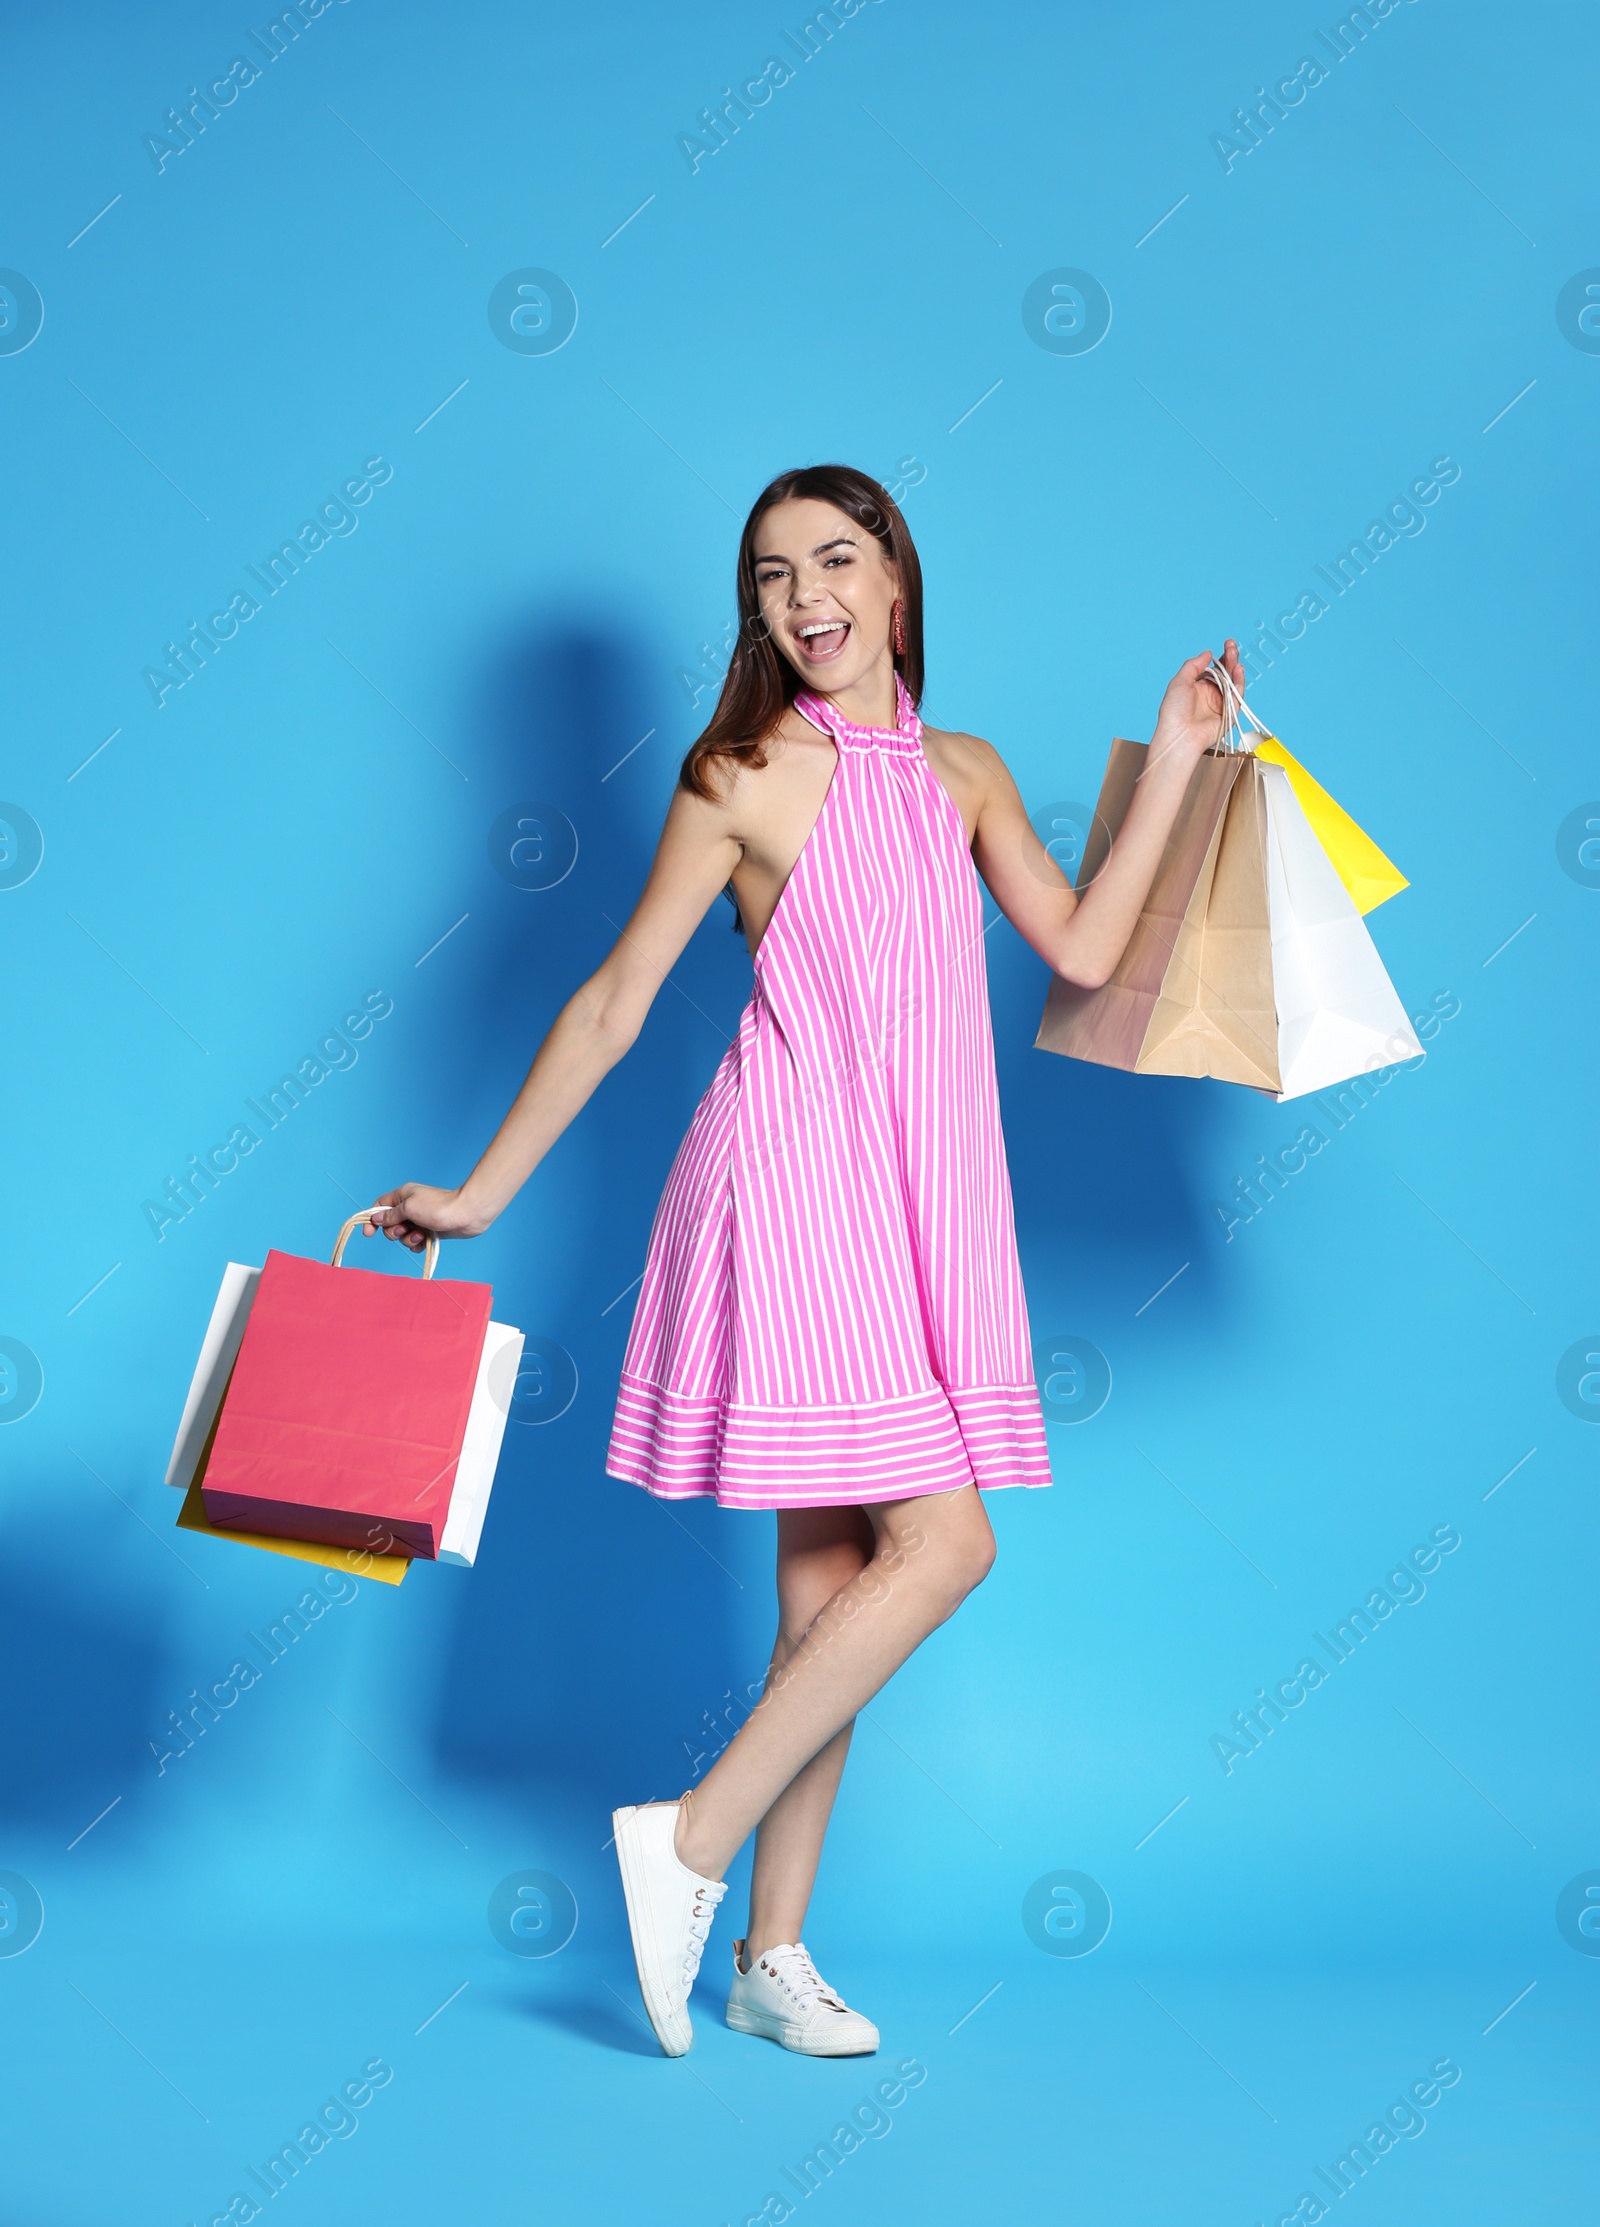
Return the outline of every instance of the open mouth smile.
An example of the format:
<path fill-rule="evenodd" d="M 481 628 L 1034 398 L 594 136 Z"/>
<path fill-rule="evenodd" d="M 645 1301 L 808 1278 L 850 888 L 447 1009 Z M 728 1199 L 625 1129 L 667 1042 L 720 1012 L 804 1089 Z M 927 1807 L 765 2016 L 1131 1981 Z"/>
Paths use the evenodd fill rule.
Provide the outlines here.
<path fill-rule="evenodd" d="M 851 629 L 851 622 L 841 619 L 832 619 L 827 621 L 810 622 L 796 630 L 795 637 L 802 656 L 812 664 L 831 662 L 842 652 Z"/>

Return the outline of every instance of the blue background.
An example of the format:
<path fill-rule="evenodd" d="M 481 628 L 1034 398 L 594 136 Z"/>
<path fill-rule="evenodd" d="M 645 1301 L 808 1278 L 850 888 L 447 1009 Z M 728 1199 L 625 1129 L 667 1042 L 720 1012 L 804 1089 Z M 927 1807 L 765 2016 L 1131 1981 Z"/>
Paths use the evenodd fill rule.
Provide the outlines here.
<path fill-rule="evenodd" d="M 1403 2088 L 1447 2056 L 1463 2075 L 1352 2199 L 1374 2221 L 1556 2216 L 1583 2183 L 1598 1943 L 1555 1922 L 1559 1890 L 1600 1861 L 1587 1726 L 1595 1419 L 1568 1349 L 1593 1336 L 1591 872 L 1563 823 L 1590 798 L 1595 361 L 1557 293 L 1597 262 L 1590 11 L 1397 4 L 1338 62 L 1316 7 L 864 5 L 801 65 L 783 11 L 329 5 L 269 64 L 244 15 L 191 6 L 33 10 L 9 23 L 1 258 L 43 297 L 43 331 L 0 365 L 8 431 L 6 798 L 43 831 L 39 870 L 4 890 L 7 1224 L 3 1636 L 11 1747 L 1 1860 L 43 1898 L 43 1934 L 0 1966 L 13 2061 L 0 2118 L 10 2220 L 211 2221 L 338 2084 L 381 2055 L 396 2075 L 281 2200 L 299 2219 L 744 2221 L 834 2126 L 903 2057 L 928 2076 L 814 2199 L 836 2219 L 1278 2220 Z M 996 1498 L 994 1577 L 875 1703 L 860 1729 L 807 1934 L 825 1968 L 884 2028 L 878 2064 L 807 2064 L 724 2031 L 728 1923 L 714 1936 L 692 2058 L 665 2065 L 642 2030 L 606 1833 L 612 1803 L 678 1792 L 770 1643 L 770 1519 L 658 1504 L 601 1474 L 615 1379 L 659 1185 L 748 991 L 749 959 L 715 906 L 629 1058 L 457 1272 L 493 1280 L 497 1314 L 549 1343 L 511 1426 L 479 1565 L 360 1586 L 164 1772 L 150 1742 L 303 1588 L 297 1564 L 175 1531 L 166 1455 L 223 1262 L 327 1249 L 340 1218 L 395 1181 L 463 1176 L 563 1000 L 603 955 L 640 882 L 681 754 L 713 702 L 743 510 L 776 469 L 841 457 L 900 485 L 928 577 L 929 717 L 991 737 L 1035 808 L 1094 797 L 1111 734 L 1146 735 L 1175 662 L 1291 609 L 1329 559 L 1446 455 L 1461 477 L 1260 679 L 1256 705 L 1412 879 L 1371 924 L 1407 1008 L 1458 1007 L 1407 1071 L 1231 1237 L 1215 1208 L 1305 1117 L 1240 1089 L 1108 1074 L 1032 1050 L 1045 970 L 1004 923 L 988 939 L 998 1057 L 1034 1332 L 1105 1356 L 1106 1404 L 1051 1431 L 1056 1490 Z M 1440 1524 L 1461 1544 L 1260 1749 L 1224 1773 L 1212 1739 Z M 340 535 L 158 708 L 142 673 L 375 456 L 393 469 Z M 155 1228 L 143 1208 L 373 990 L 394 1010 L 187 1218 Z M 526 1869 L 567 1882 L 580 1922 L 559 1955 L 511 1955 L 485 1915 L 497 1884 Z M 517 354 L 489 328 L 491 289 L 528 266 L 559 273 L 580 313 L 558 353 Z M 1098 1881 L 1114 1917 L 1093 1955 L 1043 1954 L 1021 1919 L 1029 1887 L 1059 1869 Z M 1047 352 L 1020 313 L 1031 282 L 1062 265 L 1092 273 L 1114 313 L 1091 353 Z M 579 856 L 558 887 L 519 889 L 490 860 L 492 823 L 523 802 L 566 815 Z M 722 89 L 787 54 L 796 73 L 692 171 L 676 142 Z M 262 73 L 158 171 L 144 135 L 241 54 Z M 1313 56 L 1328 72 L 1249 154 L 1218 155 L 1233 109 Z"/>

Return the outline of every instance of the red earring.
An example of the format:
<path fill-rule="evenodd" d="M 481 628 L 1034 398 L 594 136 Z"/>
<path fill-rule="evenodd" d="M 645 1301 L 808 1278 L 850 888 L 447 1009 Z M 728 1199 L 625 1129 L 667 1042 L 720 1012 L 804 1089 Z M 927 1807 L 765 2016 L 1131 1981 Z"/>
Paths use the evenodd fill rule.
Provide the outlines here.
<path fill-rule="evenodd" d="M 892 639 L 894 654 L 904 656 L 906 649 L 905 631 L 901 604 L 897 598 L 893 606 L 892 629 Z"/>

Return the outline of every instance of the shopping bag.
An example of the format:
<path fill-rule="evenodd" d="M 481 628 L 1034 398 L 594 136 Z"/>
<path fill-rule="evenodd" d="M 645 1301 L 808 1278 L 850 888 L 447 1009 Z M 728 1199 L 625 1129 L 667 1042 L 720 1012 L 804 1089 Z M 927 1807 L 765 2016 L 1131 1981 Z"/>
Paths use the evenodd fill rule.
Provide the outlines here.
<path fill-rule="evenodd" d="M 339 1266 L 348 1235 L 367 1215 L 346 1222 L 329 1266 L 272 1250 L 254 1288 L 200 1484 L 208 1520 L 225 1528 L 354 1549 L 439 1557 L 484 1357 L 491 1295 L 487 1285 L 432 1281 L 438 1245 L 430 1240 L 422 1281 Z M 230 1333 L 216 1339 L 210 1383 Z"/>
<path fill-rule="evenodd" d="M 491 1321 L 488 1326 L 456 1475 L 437 1559 L 470 1567 L 475 1560 L 518 1375 L 525 1341 L 523 1332 Z"/>
<path fill-rule="evenodd" d="M 1266 862 L 1267 836 L 1266 809 L 1254 760 L 1241 756 L 1218 837 L 1211 876 L 1186 913 L 1138 1058 L 1137 1072 L 1214 1078 L 1274 1090 L 1279 1080 Z"/>
<path fill-rule="evenodd" d="M 1406 883 L 1381 852 L 1249 712 L 1225 672 L 1214 669 L 1228 711 L 1224 738 L 1197 766 L 1134 934 L 1110 982 L 1096 990 L 1053 979 L 1035 1043 L 1041 1048 L 1139 1072 L 1206 1076 L 1247 1085 L 1285 1099 L 1421 1053 L 1360 914 Z M 1129 808 L 1143 746 L 1115 741 L 1096 813 L 1096 841 L 1086 848 L 1079 889 L 1097 874 Z M 1315 824 L 1300 792 L 1314 790 Z M 1326 829 L 1339 855 L 1331 856 L 1318 837 Z"/>
<path fill-rule="evenodd" d="M 388 1537 L 381 1524 L 372 1525 L 371 1543 L 359 1550 L 226 1528 L 212 1523 L 206 1515 L 202 1492 L 214 1431 L 261 1271 L 234 1262 L 226 1265 L 184 1410 L 165 1481 L 186 1491 L 177 1522 L 183 1527 L 325 1566 L 345 1569 L 397 1584 L 410 1566 L 410 1554 L 383 1550 Z M 471 1566 L 480 1540 L 524 1344 L 523 1332 L 493 1321 L 489 1323 L 438 1556 L 439 1560 Z"/>
<path fill-rule="evenodd" d="M 1143 910 L 1111 981 L 1092 992 L 1054 977 L 1036 1041 L 1038 1047 L 1099 1063 L 1142 1071 L 1142 1052 L 1166 981 L 1179 953 L 1178 970 L 1186 982 L 1193 979 L 1196 924 L 1203 920 L 1216 869 L 1229 799 L 1245 760 L 1242 754 L 1208 752 L 1198 765 L 1186 793 Z M 1093 881 L 1122 825 L 1147 758 L 1148 746 L 1119 738 L 1113 744 L 1079 875 L 1080 891 Z"/>
<path fill-rule="evenodd" d="M 1362 916 L 1410 885 L 1407 880 L 1345 810 L 1296 760 L 1277 737 L 1261 729 L 1252 748 L 1257 759 L 1283 768 L 1315 837 L 1332 864 Z"/>
<path fill-rule="evenodd" d="M 1320 842 L 1286 772 L 1273 763 L 1259 766 L 1267 804 L 1271 968 L 1277 1008 L 1279 1099 L 1288 1099 L 1421 1054 L 1421 1047 L 1349 891 Z"/>
<path fill-rule="evenodd" d="M 287 1557 L 392 1584 L 400 1583 L 411 1566 L 412 1555 L 336 1547 L 248 1532 L 213 1524 L 206 1515 L 200 1480 L 188 1486 L 176 1520 L 178 1526 L 207 1536 L 229 1540 Z"/>
<path fill-rule="evenodd" d="M 261 1272 L 259 1268 L 229 1262 L 225 1267 L 187 1398 L 164 1481 L 183 1490 L 185 1497 L 176 1520 L 180 1527 L 322 1566 L 342 1569 L 397 1585 L 410 1567 L 410 1554 L 330 1546 L 310 1541 L 273 1537 L 214 1525 L 206 1515 L 202 1487 L 218 1419 Z M 380 1529 L 376 1534 L 381 1548 L 384 1536 Z"/>
<path fill-rule="evenodd" d="M 204 1453 L 208 1452 L 211 1435 L 244 1332 L 261 1270 L 230 1262 L 226 1265 L 190 1387 L 165 1479 L 167 1484 L 187 1489 L 194 1479 Z"/>

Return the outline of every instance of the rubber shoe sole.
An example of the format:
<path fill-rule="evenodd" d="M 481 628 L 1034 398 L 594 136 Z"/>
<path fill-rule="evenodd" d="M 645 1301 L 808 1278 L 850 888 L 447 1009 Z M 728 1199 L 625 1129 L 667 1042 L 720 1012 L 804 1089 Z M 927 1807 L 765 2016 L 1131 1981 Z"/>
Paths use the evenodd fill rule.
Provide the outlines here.
<path fill-rule="evenodd" d="M 726 2011 L 726 2024 L 731 2030 L 771 2040 L 795 2053 L 824 2057 L 839 2057 L 874 2054 L 878 2044 L 864 2045 L 841 2037 L 839 2047 L 816 2047 L 807 2041 L 805 2028 L 796 2023 L 772 2014 L 751 2010 L 742 2005 L 730 2002 Z"/>

